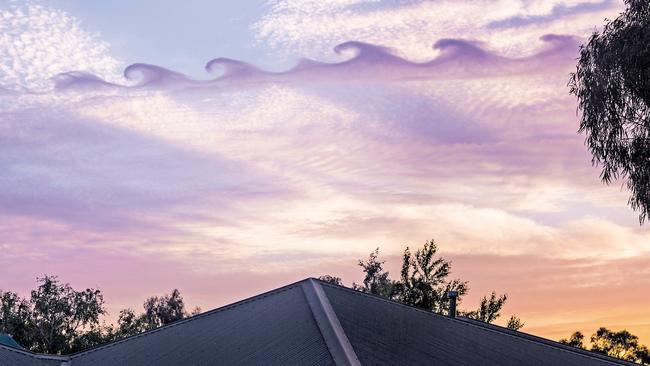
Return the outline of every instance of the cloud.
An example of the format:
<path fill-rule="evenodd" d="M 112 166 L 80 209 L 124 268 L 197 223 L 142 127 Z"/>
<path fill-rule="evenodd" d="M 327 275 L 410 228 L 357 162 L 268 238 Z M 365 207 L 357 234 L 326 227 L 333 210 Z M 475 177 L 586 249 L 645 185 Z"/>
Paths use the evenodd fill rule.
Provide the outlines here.
<path fill-rule="evenodd" d="M 334 58 L 325 51 L 336 45 L 349 40 L 383 45 L 393 48 L 401 55 L 410 59 L 423 60 L 432 58 L 437 52 L 428 47 L 430 39 L 453 38 L 463 35 L 464 39 L 480 39 L 495 49 L 510 56 L 532 53 L 539 45 L 537 39 L 546 33 L 567 34 L 582 37 L 591 33 L 595 24 L 594 19 L 612 18 L 618 14 L 622 6 L 619 2 L 553 1 L 531 1 L 517 0 L 461 2 L 455 1 L 380 1 L 367 2 L 356 0 L 323 2 L 311 1 L 278 0 L 269 2 L 270 11 L 251 27 L 257 34 L 259 46 L 274 47 L 279 55 L 291 57 L 307 55 L 312 58 Z M 514 28 L 496 28 L 490 25 L 510 21 L 517 19 L 520 26 Z"/>
<path fill-rule="evenodd" d="M 46 97 L 42 102 L 22 110 L 1 112 L 0 138 L 3 142 L 0 168 L 3 172 L 0 182 L 0 205 L 3 213 L 21 216 L 30 216 L 71 223 L 78 227 L 90 227 L 99 232 L 128 233 L 158 230 L 160 235 L 170 229 L 166 223 L 187 216 L 200 221 L 204 213 L 198 213 L 189 207 L 212 206 L 223 210 L 234 200 L 242 202 L 245 196 L 258 198 L 270 193 L 281 196 L 284 189 L 271 183 L 263 174 L 250 171 L 246 164 L 212 153 L 203 153 L 113 124 L 78 113 L 69 105 L 52 104 Z M 242 186 L 253 187 L 244 192 Z"/>
<path fill-rule="evenodd" d="M 643 235 L 627 234 L 627 228 L 610 222 L 612 215 L 592 218 L 574 206 L 603 208 L 622 202 L 620 195 L 613 199 L 599 183 L 580 140 L 569 123 L 575 120 L 571 98 L 556 93 L 566 82 L 558 70 L 569 69 L 577 44 L 572 36 L 545 35 L 548 45 L 532 55 L 508 57 L 494 53 L 475 41 L 444 39 L 435 43 L 443 52 L 430 61 L 410 61 L 381 46 L 348 41 L 337 48 L 338 52 L 356 51 L 349 60 L 337 62 L 304 61 L 286 72 L 268 72 L 235 60 L 216 59 L 208 63 L 208 71 L 226 65 L 225 73 L 213 80 L 197 81 L 179 73 L 156 66 L 139 64 L 129 66 L 124 73 L 133 84 L 117 84 L 88 73 L 68 73 L 57 76 L 57 88 L 42 93 L 22 92 L 2 97 L 2 154 L 0 165 L 6 173 L 0 181 L 3 212 L 11 217 L 56 221 L 70 230 L 95 231 L 135 252 L 150 253 L 153 249 L 179 261 L 192 260 L 205 269 L 217 258 L 247 258 L 258 250 L 261 237 L 272 247 L 304 253 L 291 258 L 322 256 L 329 252 L 360 253 L 380 242 L 391 242 L 390 250 L 397 250 L 403 238 L 419 242 L 433 235 L 452 245 L 454 251 L 508 255 L 539 251 L 540 255 L 567 258 L 602 255 L 629 256 L 645 251 Z M 608 228 L 606 235 L 628 237 L 631 250 L 625 253 L 622 242 L 597 240 L 583 227 Z M 593 251 L 568 251 L 556 241 L 581 243 L 586 239 Z M 562 225 L 544 218 L 550 212 L 565 219 Z M 591 225 L 591 219 L 603 220 L 603 225 Z M 92 241 L 101 247 L 108 240 Z M 195 260 L 197 252 L 206 262 Z"/>
<path fill-rule="evenodd" d="M 113 83 L 93 74 L 78 72 L 69 72 L 55 75 L 55 88 L 59 90 L 95 90 L 116 88 L 147 89 L 172 89 L 195 88 L 236 87 L 242 84 L 314 82 L 334 80 L 340 83 L 365 81 L 374 82 L 394 82 L 435 79 L 490 77 L 547 72 L 555 67 L 565 69 L 577 51 L 579 43 L 574 37 L 561 35 L 547 34 L 540 39 L 548 45 L 532 55 L 518 58 L 510 58 L 499 55 L 481 46 L 478 42 L 456 39 L 443 39 L 436 41 L 432 48 L 439 50 L 438 56 L 431 60 L 420 62 L 408 60 L 395 54 L 391 49 L 382 46 L 353 41 L 342 43 L 333 48 L 336 54 L 353 54 L 346 61 L 328 63 L 303 58 L 291 69 L 280 72 L 265 71 L 255 66 L 241 61 L 223 58 L 213 59 L 206 64 L 205 69 L 209 72 L 222 72 L 219 76 L 210 80 L 194 80 L 183 74 L 154 65 L 144 64 L 132 64 L 123 71 L 128 84 Z"/>
<path fill-rule="evenodd" d="M 597 2 L 581 2 L 574 5 L 557 4 L 553 6 L 549 14 L 541 15 L 516 16 L 509 18 L 492 22 L 487 24 L 487 28 L 517 28 L 530 25 L 550 22 L 561 18 L 584 13 L 590 13 L 611 8 L 615 2 L 608 0 Z"/>
<path fill-rule="evenodd" d="M 32 4 L 19 5 L 15 2 L 6 2 L 0 8 L 0 87 L 13 90 L 24 88 L 41 90 L 52 86 L 49 78 L 61 73 L 75 70 L 89 72 L 111 80 L 119 75 L 120 62 L 110 55 L 108 44 L 100 40 L 98 36 L 84 30 L 77 19 L 63 11 L 44 6 Z"/>

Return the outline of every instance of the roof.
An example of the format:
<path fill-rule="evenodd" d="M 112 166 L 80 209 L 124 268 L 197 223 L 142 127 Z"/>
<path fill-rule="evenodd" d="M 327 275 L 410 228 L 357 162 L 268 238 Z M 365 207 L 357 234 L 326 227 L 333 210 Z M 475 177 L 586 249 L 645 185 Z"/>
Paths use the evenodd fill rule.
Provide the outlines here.
<path fill-rule="evenodd" d="M 0 344 L 20 349 L 22 349 L 22 347 L 9 335 L 5 333 L 0 333 Z"/>
<path fill-rule="evenodd" d="M 35 365 L 96 366 L 129 365 L 256 365 L 477 365 L 494 366 L 561 365 L 570 366 L 593 365 L 633 365 L 627 362 L 596 354 L 516 331 L 463 318 L 451 318 L 311 278 L 296 283 L 141 334 L 68 356 L 45 356 L 0 345 L 0 366 L 8 365 L 29 366 Z"/>

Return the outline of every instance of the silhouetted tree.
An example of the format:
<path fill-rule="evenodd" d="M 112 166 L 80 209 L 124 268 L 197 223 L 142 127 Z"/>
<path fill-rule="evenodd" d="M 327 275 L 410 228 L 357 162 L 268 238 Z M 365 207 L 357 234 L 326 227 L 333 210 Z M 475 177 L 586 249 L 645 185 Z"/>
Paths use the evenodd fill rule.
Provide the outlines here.
<path fill-rule="evenodd" d="M 584 336 L 581 332 L 577 331 L 576 331 L 568 338 L 570 339 L 560 339 L 559 342 L 560 343 L 571 346 L 583 349 L 587 349 L 586 348 L 584 344 Z"/>
<path fill-rule="evenodd" d="M 99 319 L 106 314 L 103 297 L 100 290 L 91 288 L 76 292 L 69 284 L 61 284 L 55 276 L 45 276 L 37 279 L 38 287 L 31 292 L 29 300 L 22 298 L 13 292 L 0 292 L 0 332 L 9 334 L 22 346 L 30 351 L 54 354 L 65 354 L 76 352 L 114 340 L 141 333 L 200 312 L 200 308 L 195 308 L 191 313 L 187 313 L 181 293 L 175 289 L 169 295 L 149 297 L 143 304 L 144 313 L 138 315 L 131 309 L 121 310 L 116 326 L 102 324 Z"/>
<path fill-rule="evenodd" d="M 13 292 L 4 292 L 0 290 L 0 332 L 5 333 L 10 335 L 19 343 L 31 344 L 33 325 L 31 321 L 31 308 L 29 302 Z"/>
<path fill-rule="evenodd" d="M 570 92 L 578 97 L 578 107 L 582 112 L 579 131 L 585 133 L 587 145 L 593 156 L 592 163 L 602 165 L 601 180 L 606 183 L 619 178 L 626 179 L 626 183 L 631 192 L 629 203 L 633 209 L 639 211 L 639 219 L 642 224 L 650 212 L 650 3 L 646 0 L 625 0 L 627 8 L 619 17 L 605 25 L 601 33 L 595 32 L 581 49 L 578 65 L 569 82 Z"/>
<path fill-rule="evenodd" d="M 383 270 L 383 266 L 384 262 L 378 260 L 379 248 L 376 248 L 376 250 L 370 253 L 368 260 L 366 261 L 359 260 L 358 264 L 362 269 L 365 275 L 363 282 L 361 285 L 353 283 L 353 289 L 360 291 L 377 295 L 388 298 L 394 298 L 395 282 L 389 279 L 389 272 Z"/>
<path fill-rule="evenodd" d="M 103 296 L 100 290 L 90 288 L 80 291 L 76 291 L 68 284 L 61 284 L 55 276 L 45 276 L 37 279 L 39 286 L 31 292 L 30 300 L 22 299 L 16 294 L 11 292 L 4 292 L 0 298 L 2 302 L 2 331 L 8 333 L 20 344 L 31 351 L 58 354 L 68 353 L 76 349 L 77 343 L 94 344 L 92 338 L 83 336 L 88 332 L 100 327 L 100 317 L 106 313 L 104 306 Z"/>
<path fill-rule="evenodd" d="M 650 354 L 648 350 L 645 346 L 639 344 L 638 337 L 625 330 L 614 332 L 601 326 L 591 338 L 592 351 L 604 354 L 625 360 L 634 362 L 638 362 L 650 363 Z"/>
<path fill-rule="evenodd" d="M 96 325 L 82 333 L 72 341 L 70 348 L 66 353 L 73 353 L 81 351 L 97 346 L 101 345 L 114 339 L 112 333 L 111 334 L 112 328 L 109 326 L 102 326 Z"/>
<path fill-rule="evenodd" d="M 143 332 L 148 329 L 144 314 L 138 316 L 132 309 L 128 308 L 120 311 L 117 322 L 117 326 L 112 329 L 112 339 L 118 339 L 138 334 Z"/>
<path fill-rule="evenodd" d="M 319 277 L 320 280 L 337 285 L 341 286 L 343 285 L 342 281 L 343 280 L 339 277 L 328 275 L 324 275 Z"/>
<path fill-rule="evenodd" d="M 353 289 L 360 291 L 377 295 L 413 306 L 447 315 L 449 304 L 448 292 L 455 290 L 458 294 L 458 303 L 468 291 L 468 283 L 459 279 L 448 279 L 451 272 L 451 262 L 443 258 L 436 257 L 438 248 L 434 240 L 426 241 L 423 247 L 412 253 L 408 246 L 403 253 L 400 280 L 396 281 L 389 278 L 389 273 L 383 269 L 384 262 L 379 260 L 379 247 L 369 254 L 367 261 L 359 260 L 358 265 L 363 268 L 364 276 L 363 284 L 353 283 Z M 489 298 L 483 297 L 478 310 L 459 313 L 481 321 L 490 323 L 499 317 L 501 310 L 507 299 L 506 295 L 497 296 L 494 291 Z M 519 330 L 525 325 L 519 318 L 513 315 L 507 323 L 507 327 L 514 330 Z M 322 275 L 321 279 L 327 277 Z"/>
<path fill-rule="evenodd" d="M 499 296 L 493 291 L 488 299 L 485 295 L 481 300 L 479 307 L 477 310 L 466 312 L 465 315 L 470 318 L 482 321 L 487 323 L 491 323 L 495 320 L 500 316 L 500 312 L 507 299 L 507 293 Z"/>
<path fill-rule="evenodd" d="M 638 337 L 625 330 L 614 332 L 604 327 L 600 327 L 590 338 L 591 346 L 590 351 L 599 353 L 625 360 L 646 365 L 650 365 L 650 352 L 647 347 L 639 343 Z M 559 342 L 567 345 L 584 349 L 588 349 L 584 342 L 585 337 L 581 332 L 577 331 L 571 335 L 569 339 L 561 339 Z"/>
<path fill-rule="evenodd" d="M 507 328 L 511 329 L 516 331 L 522 328 L 525 324 L 520 318 L 515 315 L 511 315 L 506 325 Z"/>
<path fill-rule="evenodd" d="M 99 326 L 100 316 L 106 313 L 104 306 L 103 296 L 100 290 L 90 288 L 80 291 L 76 291 L 68 284 L 61 284 L 55 276 L 45 276 L 37 280 L 41 283 L 36 290 L 32 290 L 30 302 L 32 306 L 31 321 L 33 322 L 32 343 L 31 350 L 39 352 L 52 353 L 67 353 L 71 351 L 72 345 L 83 334 L 85 329 Z"/>
<path fill-rule="evenodd" d="M 171 294 L 160 297 L 151 297 L 146 300 L 143 305 L 145 311 L 144 315 L 144 319 L 147 329 L 153 329 L 184 318 L 189 315 L 185 308 L 184 300 L 177 289 L 174 289 Z"/>
<path fill-rule="evenodd" d="M 421 248 L 412 253 L 408 247 L 404 250 L 400 281 L 395 286 L 399 301 L 407 304 L 440 313 L 447 313 L 449 300 L 446 294 L 450 291 L 458 291 L 458 303 L 460 303 L 462 296 L 466 294 L 468 289 L 467 282 L 458 279 L 448 280 L 452 263 L 442 258 L 436 258 L 437 246 L 434 240 L 430 240 Z"/>

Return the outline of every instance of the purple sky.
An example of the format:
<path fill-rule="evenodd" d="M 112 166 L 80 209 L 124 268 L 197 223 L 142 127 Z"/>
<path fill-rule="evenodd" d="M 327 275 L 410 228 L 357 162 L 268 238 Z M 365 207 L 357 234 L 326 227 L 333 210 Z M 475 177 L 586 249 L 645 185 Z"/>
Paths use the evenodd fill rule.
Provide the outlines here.
<path fill-rule="evenodd" d="M 626 204 L 628 193 L 620 185 L 602 186 L 577 129 L 576 103 L 566 87 L 581 41 L 607 17 L 614 18 L 623 6 L 615 1 L 372 1 L 347 0 L 327 1 L 271 1 L 251 9 L 213 9 L 219 29 L 207 29 L 209 18 L 171 11 L 147 18 L 125 16 L 122 27 L 109 22 L 80 1 L 60 1 L 47 5 L 12 1 L 0 7 L 0 273 L 0 288 L 28 292 L 38 274 L 56 274 L 76 287 L 98 286 L 104 290 L 113 316 L 121 307 L 138 307 L 145 297 L 179 288 L 189 303 L 208 309 L 309 276 L 340 274 L 348 284 L 361 277 L 355 261 L 379 246 L 395 276 L 401 251 L 435 237 L 444 256 L 454 259 L 454 275 L 470 281 L 471 291 L 463 306 L 474 307 L 480 297 L 494 290 L 511 295 L 505 313 L 517 313 L 526 323 L 526 331 L 556 339 L 580 328 L 589 335 L 599 326 L 626 328 L 650 343 L 650 295 L 636 290 L 650 286 L 650 236 Z M 187 40 L 152 31 L 172 17 Z M 219 35 L 220 48 L 207 43 L 209 31 Z M 133 44 L 158 44 L 157 48 L 134 51 Z M 132 10 L 137 16 L 146 10 L 141 3 Z M 122 11 L 120 2 L 103 14 Z"/>

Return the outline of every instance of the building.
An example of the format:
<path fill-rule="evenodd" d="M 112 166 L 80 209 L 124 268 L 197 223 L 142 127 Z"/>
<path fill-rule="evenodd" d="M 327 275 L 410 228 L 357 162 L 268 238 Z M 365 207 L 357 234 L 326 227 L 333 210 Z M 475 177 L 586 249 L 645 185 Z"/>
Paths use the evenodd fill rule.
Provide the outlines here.
<path fill-rule="evenodd" d="M 314 279 L 308 279 L 147 332 L 68 356 L 55 356 L 36 354 L 15 347 L 0 343 L 0 366 L 42 366 L 179 365 L 472 365 L 498 366 L 556 365 L 567 366 L 590 365 L 629 365 L 633 364 L 571 347 L 523 333 L 461 317 L 452 318 L 408 306 L 392 301 Z"/>

